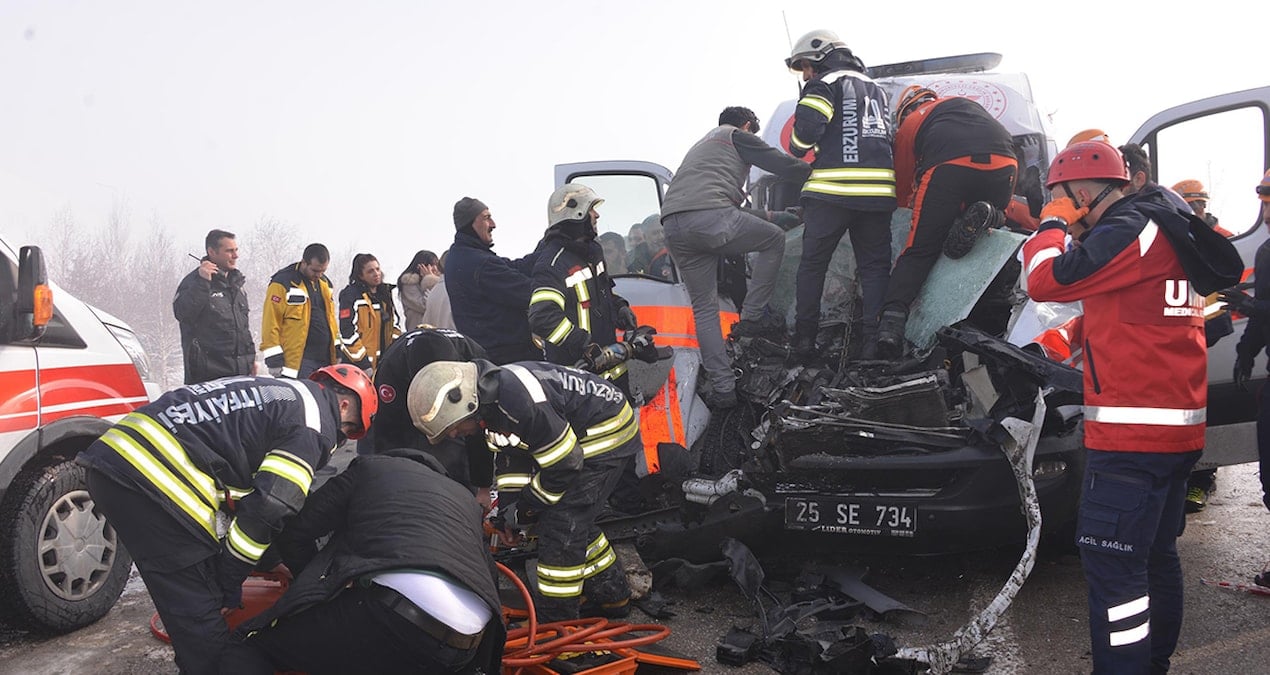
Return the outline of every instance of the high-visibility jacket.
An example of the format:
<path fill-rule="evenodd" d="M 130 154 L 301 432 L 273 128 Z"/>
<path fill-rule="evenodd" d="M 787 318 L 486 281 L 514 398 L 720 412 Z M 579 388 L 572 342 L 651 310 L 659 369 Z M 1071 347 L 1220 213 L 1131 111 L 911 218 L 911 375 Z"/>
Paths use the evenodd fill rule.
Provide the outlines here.
<path fill-rule="evenodd" d="M 551 228 L 544 239 L 533 275 L 534 290 L 530 299 L 528 314 L 531 330 L 543 341 L 547 360 L 559 364 L 573 366 L 580 360 L 587 345 L 593 343 L 606 346 L 617 341 L 616 314 L 620 308 L 629 306 L 628 302 L 613 292 L 614 283 L 606 272 L 602 246 L 593 239 L 578 241 Z M 627 364 L 623 362 L 601 374 L 607 379 L 616 380 L 627 373 Z"/>
<path fill-rule="evenodd" d="M 638 421 L 625 395 L 612 383 L 597 375 L 569 367 L 542 362 L 520 362 L 498 367 L 487 361 L 477 359 L 482 405 L 479 416 L 485 422 L 490 449 L 498 453 L 495 462 L 496 485 L 502 502 L 505 492 L 509 501 L 517 498 L 544 506 L 557 504 L 582 470 L 585 462 L 603 455 L 612 458 L 629 457 L 642 449 Z"/>
<path fill-rule="evenodd" d="M 179 387 L 123 418 L 76 458 L 79 463 L 97 469 L 123 484 L 137 487 L 196 536 L 221 541 L 222 563 L 242 567 L 245 578 L 285 522 L 299 511 L 311 487 L 314 472 L 326 464 L 338 442 L 339 402 L 335 392 L 315 382 L 264 377 L 232 377 Z"/>
<path fill-rule="evenodd" d="M 1203 300 L 1191 288 L 1176 252 L 1159 225 L 1165 218 L 1184 218 L 1169 201 L 1152 194 L 1137 194 L 1113 203 L 1079 244 L 1064 250 L 1065 228 L 1046 222 L 1023 247 L 1029 296 L 1038 301 L 1083 301 L 1084 415 L 1085 446 L 1098 450 L 1140 452 L 1187 452 L 1204 447 L 1207 395 L 1207 352 L 1203 323 Z"/>
<path fill-rule="evenodd" d="M 793 128 L 788 148 L 793 156 L 800 157 L 811 151 L 816 152 L 811 174 L 802 189 L 802 196 L 840 204 L 853 209 L 868 211 L 893 211 L 896 206 L 896 187 L 892 147 L 892 133 L 887 95 L 873 80 L 847 63 L 837 64 L 832 53 L 827 59 L 830 70 L 818 74 L 805 84 L 795 112 Z"/>
<path fill-rule="evenodd" d="M 283 355 L 282 375 L 295 378 L 299 373 L 308 336 L 311 311 L 308 288 L 309 283 L 299 270 L 300 262 L 280 270 L 273 276 L 267 288 L 262 310 L 261 350 L 263 358 L 267 360 L 277 355 Z M 331 338 L 329 363 L 336 363 L 336 345 L 340 334 L 337 322 L 331 282 L 323 275 L 316 283 L 324 300 Z"/>
<path fill-rule="evenodd" d="M 340 350 L 344 360 L 361 368 L 374 368 L 383 352 L 401 333 L 393 301 L 391 284 L 381 284 L 374 293 L 361 280 L 344 287 L 340 294 L 339 301 Z"/>

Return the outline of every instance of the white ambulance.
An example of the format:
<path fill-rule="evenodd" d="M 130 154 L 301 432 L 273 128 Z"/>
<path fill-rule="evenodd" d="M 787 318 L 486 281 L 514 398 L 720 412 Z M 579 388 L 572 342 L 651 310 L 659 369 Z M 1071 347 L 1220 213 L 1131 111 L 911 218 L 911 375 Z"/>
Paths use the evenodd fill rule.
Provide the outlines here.
<path fill-rule="evenodd" d="M 43 256 L 38 247 L 23 247 L 17 252 L 0 238 L 0 570 L 0 609 L 7 624 L 43 632 L 67 632 L 96 621 L 107 613 L 121 593 L 129 575 L 132 560 L 86 490 L 83 469 L 74 463 L 74 457 L 108 428 L 112 421 L 158 396 L 158 386 L 148 381 L 147 357 L 134 332 L 123 322 L 81 301 L 49 282 Z"/>

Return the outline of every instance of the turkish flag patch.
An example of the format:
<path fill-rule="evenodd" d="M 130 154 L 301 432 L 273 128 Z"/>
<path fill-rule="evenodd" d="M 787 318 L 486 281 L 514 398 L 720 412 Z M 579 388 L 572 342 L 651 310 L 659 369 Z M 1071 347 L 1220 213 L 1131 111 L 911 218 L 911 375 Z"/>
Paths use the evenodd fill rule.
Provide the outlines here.
<path fill-rule="evenodd" d="M 351 309 L 344 308 L 346 309 L 341 309 L 338 317 L 342 319 L 346 318 L 350 318 L 352 314 Z"/>
<path fill-rule="evenodd" d="M 382 402 L 387 403 L 391 403 L 395 400 L 396 394 L 395 390 L 391 385 L 383 384 L 378 389 L 379 396 Z"/>
<path fill-rule="evenodd" d="M 277 295 L 273 295 L 270 300 L 274 303 L 279 303 L 283 300 L 282 299 L 281 297 Z"/>

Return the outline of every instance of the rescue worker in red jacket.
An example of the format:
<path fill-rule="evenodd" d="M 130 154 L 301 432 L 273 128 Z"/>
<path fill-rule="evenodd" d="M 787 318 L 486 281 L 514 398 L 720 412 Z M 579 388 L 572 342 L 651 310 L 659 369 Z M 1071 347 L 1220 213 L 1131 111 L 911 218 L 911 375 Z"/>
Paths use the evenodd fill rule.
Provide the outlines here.
<path fill-rule="evenodd" d="M 596 521 L 631 457 L 642 449 L 638 420 L 626 398 L 614 384 L 592 373 L 544 362 L 519 362 L 500 367 L 480 359 L 473 362 L 437 362 L 424 367 L 412 382 L 408 398 L 413 421 L 433 441 L 485 433 L 497 455 L 495 462 L 500 514 L 506 522 L 505 536 L 514 539 L 517 531 L 533 524 L 538 540 L 536 617 L 543 623 L 576 619 L 580 613 L 618 617 L 628 613 L 629 587 L 615 553 Z M 586 607 L 579 606 L 585 589 Z"/>
<path fill-rule="evenodd" d="M 1055 157 L 1046 180 L 1054 199 L 1043 209 L 1040 229 L 1023 247 L 1029 295 L 1036 301 L 1084 302 L 1084 443 L 1088 450 L 1076 537 L 1087 583 L 1094 673 L 1166 672 L 1182 624 L 1182 572 L 1175 542 L 1184 523 L 1183 505 L 1187 478 L 1204 447 L 1207 395 L 1207 360 L 1201 300 L 1191 289 L 1178 256 L 1160 224 L 1186 218 L 1163 195 L 1148 193 L 1126 196 L 1122 190 L 1130 179 L 1122 154 L 1109 144 L 1094 141 L 1072 144 Z M 1080 243 L 1068 249 L 1063 238 L 1069 233 Z"/>
<path fill-rule="evenodd" d="M 804 364 L 815 359 L 822 297 L 828 265 L 843 235 L 849 231 L 861 290 L 863 319 L 862 336 L 866 347 L 875 341 L 878 314 L 887 287 L 891 257 L 891 216 L 897 204 L 892 145 L 892 131 L 887 95 L 866 73 L 866 67 L 834 32 L 818 29 L 799 38 L 785 64 L 802 75 L 805 82 L 796 110 L 788 150 L 797 158 L 814 150 L 813 169 L 800 194 L 805 227 L 802 252 L 796 276 L 796 301 L 793 357 Z"/>
<path fill-rule="evenodd" d="M 969 246 L 983 229 L 1003 223 L 1003 213 L 1012 198 L 1018 165 L 1010 132 L 978 103 L 963 97 L 940 97 L 928 88 L 913 85 L 902 92 L 896 107 L 897 128 L 895 144 L 896 187 L 899 204 L 910 204 L 913 212 L 908 240 L 893 269 L 878 325 L 878 357 L 895 358 L 903 352 L 908 311 L 954 230 L 965 228 L 958 236 Z M 968 253 L 968 246 L 960 245 L 959 255 Z"/>
<path fill-rule="evenodd" d="M 332 451 L 346 438 L 360 439 L 376 411 L 376 398 L 366 373 L 347 364 L 318 368 L 308 381 L 265 377 L 230 377 L 176 388 L 123 418 L 76 458 L 87 470 L 87 485 L 96 505 L 103 511 L 136 563 L 174 648 L 176 663 L 181 673 L 217 673 L 220 658 L 230 639 L 223 612 L 241 605 L 242 584 L 285 522 L 301 510 L 317 470 L 327 464 Z"/>
<path fill-rule="evenodd" d="M 599 215 L 595 208 L 604 202 L 590 187 L 576 183 L 568 183 L 554 190 L 548 201 L 548 225 L 532 275 L 534 288 L 528 308 L 529 323 L 534 334 L 543 341 L 547 361 L 572 366 L 584 361 L 593 366 L 600 350 L 617 342 L 617 330 L 630 330 L 637 327 L 636 317 L 628 302 L 613 291 L 614 284 L 607 273 L 603 248 L 596 239 Z M 598 373 L 617 384 L 627 396 L 631 395 L 627 375 L 628 365 L 624 360 Z"/>

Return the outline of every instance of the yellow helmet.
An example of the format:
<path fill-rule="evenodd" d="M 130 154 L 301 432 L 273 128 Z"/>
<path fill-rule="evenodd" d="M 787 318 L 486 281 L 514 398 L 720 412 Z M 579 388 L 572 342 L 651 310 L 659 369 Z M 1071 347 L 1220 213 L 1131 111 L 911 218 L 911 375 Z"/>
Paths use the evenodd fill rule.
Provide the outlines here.
<path fill-rule="evenodd" d="M 434 444 L 441 440 L 451 428 L 463 421 L 476 415 L 478 411 L 477 379 L 478 375 L 477 364 L 470 362 L 437 361 L 424 366 L 413 378 L 409 388 L 407 405 L 413 424 Z"/>

